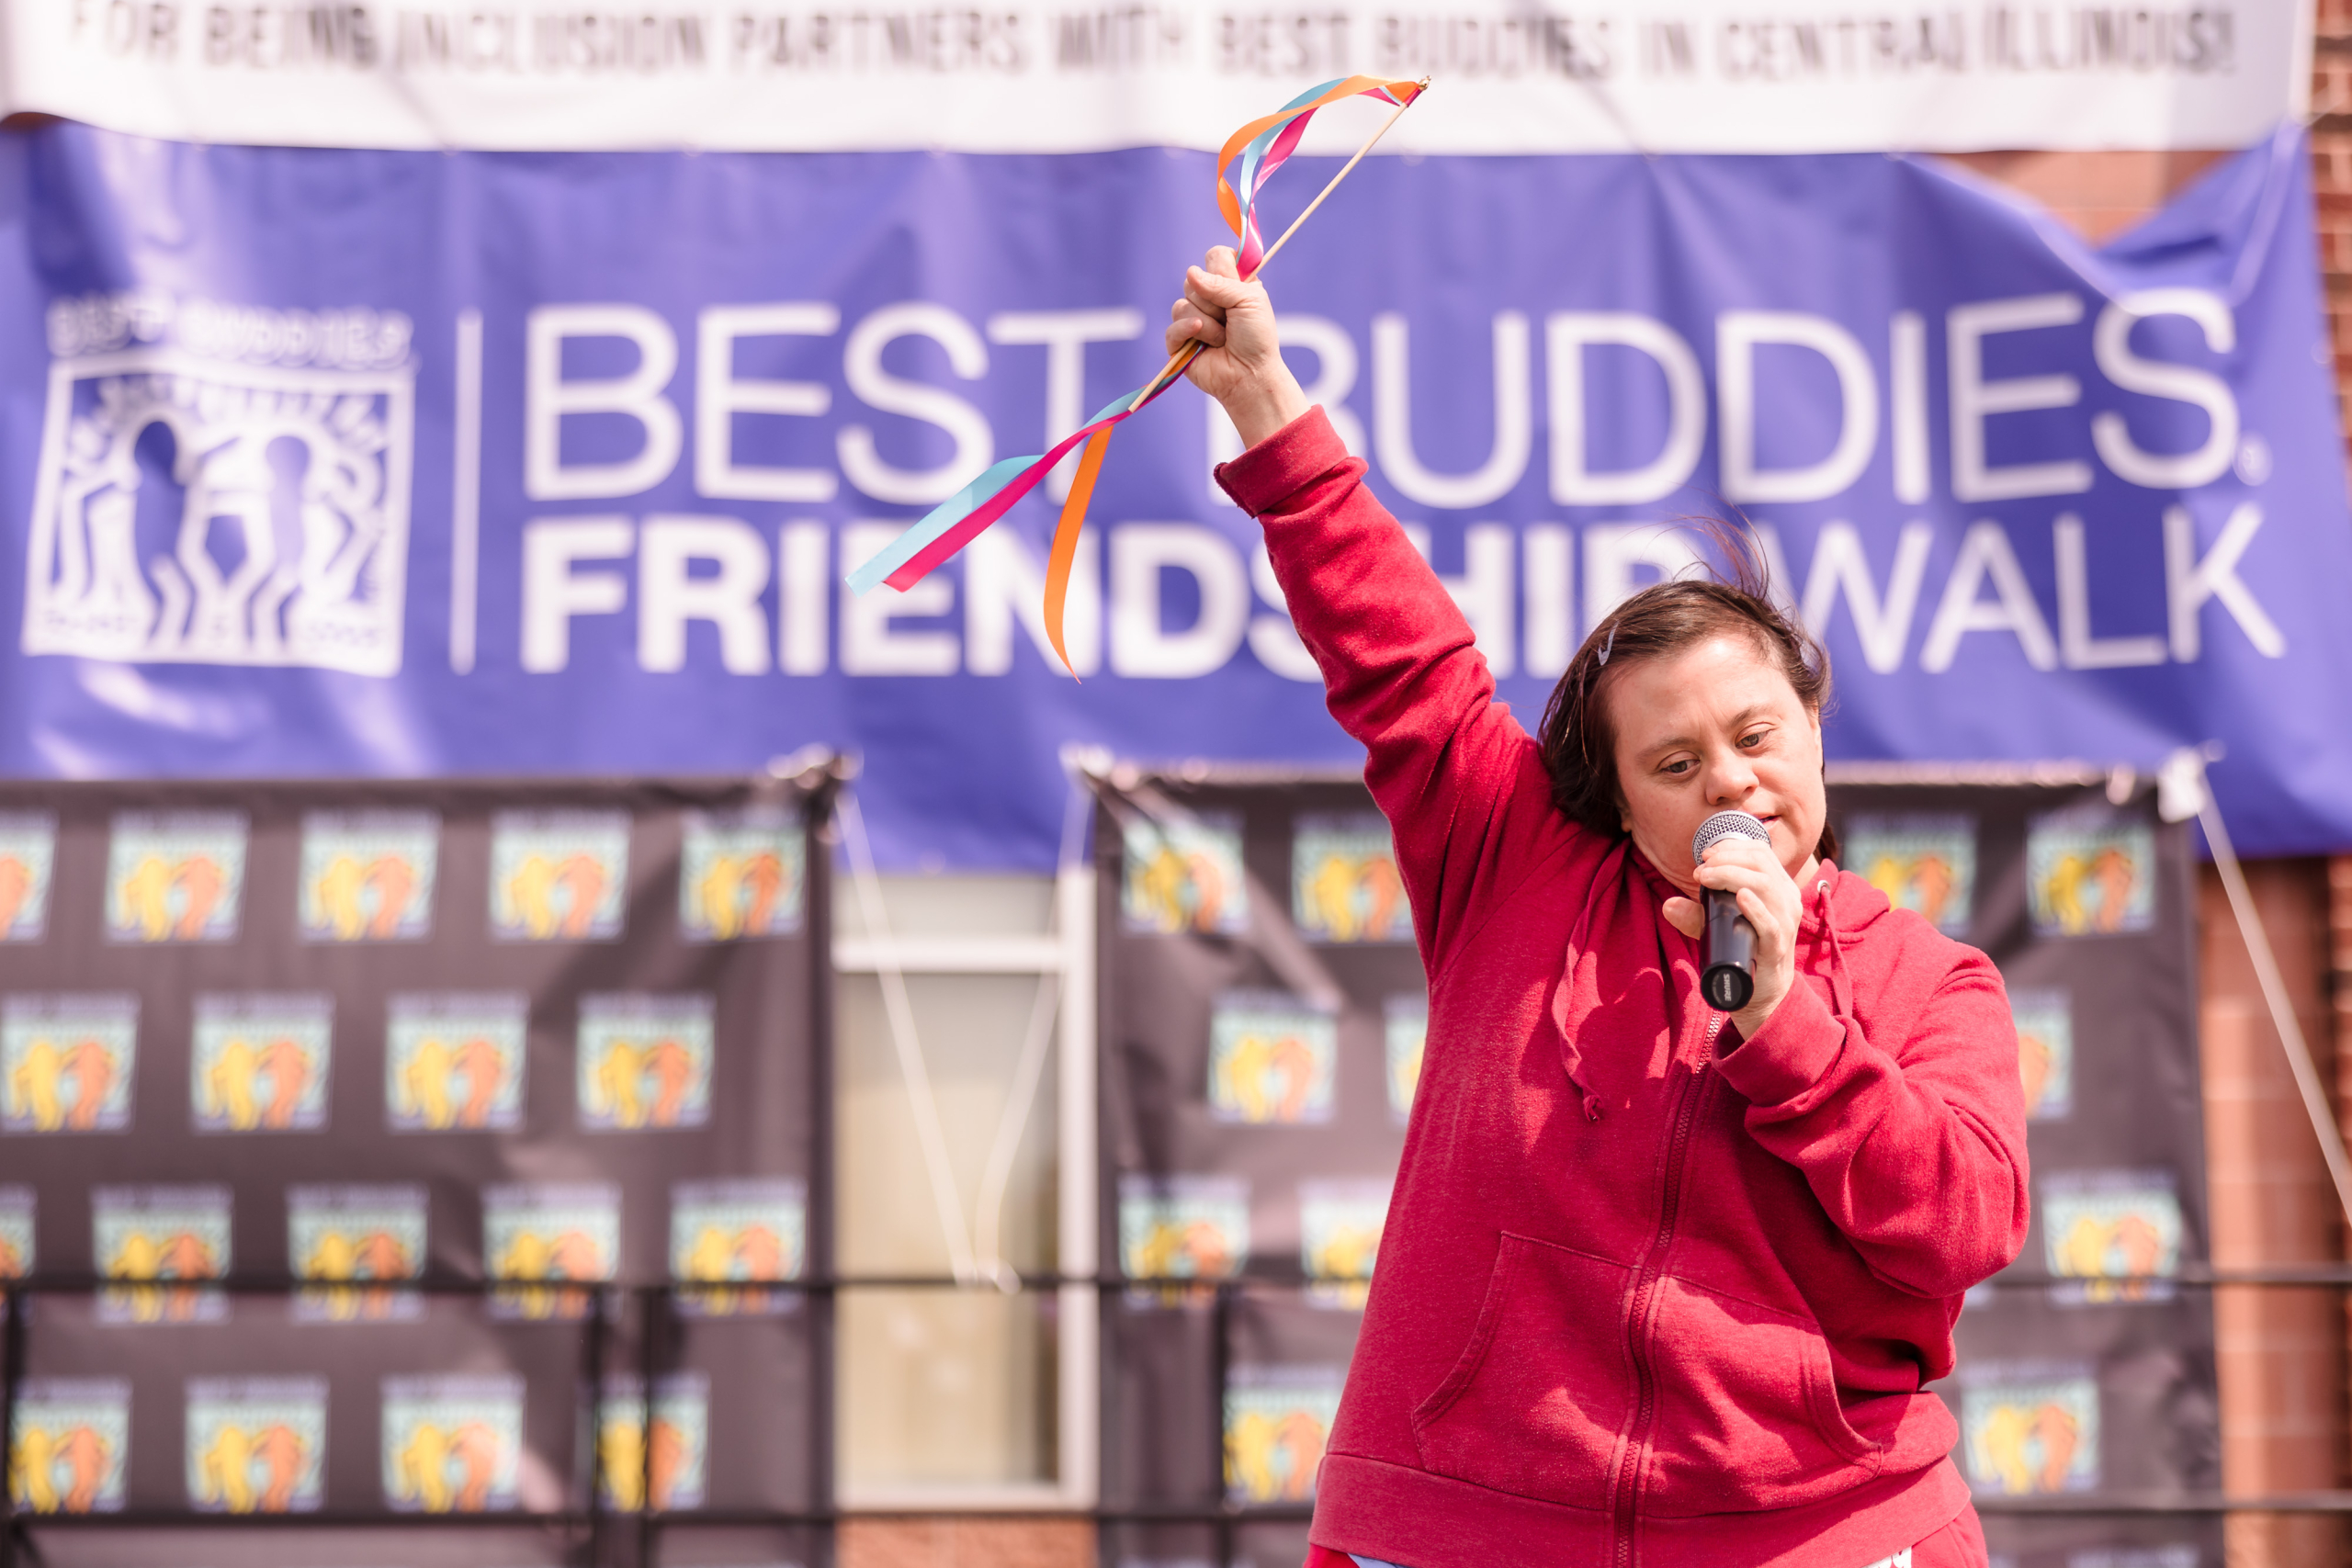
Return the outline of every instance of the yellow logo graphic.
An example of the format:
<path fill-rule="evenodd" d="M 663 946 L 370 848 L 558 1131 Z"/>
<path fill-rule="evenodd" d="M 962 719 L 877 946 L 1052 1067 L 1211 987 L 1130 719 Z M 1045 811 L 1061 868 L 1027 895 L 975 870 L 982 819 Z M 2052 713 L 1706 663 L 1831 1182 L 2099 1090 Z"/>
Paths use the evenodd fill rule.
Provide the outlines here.
<path fill-rule="evenodd" d="M 1246 1409 L 1237 1413 L 1227 1427 L 1226 1441 L 1227 1489 L 1236 1496 L 1252 1502 L 1295 1501 L 1310 1497 L 1328 1436 L 1327 1425 L 1314 1413 L 1301 1409 L 1283 1411 Z"/>
<path fill-rule="evenodd" d="M 365 1289 L 350 1288 L 322 1292 L 329 1318 L 347 1321 L 362 1316 L 390 1316 L 393 1290 L 389 1284 L 377 1282 L 413 1279 L 419 1270 L 419 1263 L 401 1238 L 379 1228 L 356 1235 L 331 1228 L 318 1235 L 308 1255 L 297 1261 L 302 1279 L 330 1281 L 371 1281 Z"/>
<path fill-rule="evenodd" d="M 122 878 L 117 897 L 137 939 L 151 942 L 202 940 L 227 886 L 227 875 L 220 863 L 209 855 L 191 854 L 174 860 L 153 854 L 142 856 Z"/>
<path fill-rule="evenodd" d="M 284 1424 L 272 1424 L 253 1431 L 235 1426 L 220 1426 L 199 1457 L 197 1500 L 233 1513 L 288 1511 L 302 1480 L 310 1445 L 301 1435 Z"/>
<path fill-rule="evenodd" d="M 676 1272 L 683 1282 L 711 1286 L 695 1292 L 695 1305 L 715 1315 L 763 1313 L 768 1309 L 772 1292 L 756 1288 L 757 1283 L 783 1281 L 792 1277 L 796 1261 L 791 1244 L 770 1226 L 754 1224 L 730 1228 L 709 1224 L 699 1228 L 683 1254 Z"/>
<path fill-rule="evenodd" d="M 1426 1039 L 1418 1035 L 1408 1043 L 1404 1043 L 1392 1051 L 1389 1057 L 1389 1097 L 1392 1110 L 1401 1115 L 1408 1112 L 1417 1089 L 1422 1067 Z"/>
<path fill-rule="evenodd" d="M 1371 1296 L 1371 1262 L 1381 1254 L 1381 1228 L 1376 1224 L 1337 1224 L 1329 1234 L 1308 1241 L 1305 1250 L 1307 1273 L 1307 1297 L 1325 1307 L 1344 1307 L 1350 1312 L 1361 1312 Z"/>
<path fill-rule="evenodd" d="M 405 856 L 386 854 L 363 863 L 358 857 L 344 854 L 333 857 L 313 882 L 311 894 L 337 941 L 388 940 L 399 935 L 419 880 L 416 869 Z"/>
<path fill-rule="evenodd" d="M 1307 1271 L 1312 1280 L 1351 1286 L 1344 1294 L 1351 1304 L 1362 1305 L 1380 1244 L 1383 1227 L 1373 1225 L 1351 1225 L 1337 1224 L 1306 1249 Z"/>
<path fill-rule="evenodd" d="M 105 1273 L 111 1280 L 141 1281 L 210 1280 L 221 1273 L 220 1260 L 209 1241 L 185 1229 L 160 1234 L 133 1229 L 121 1235 L 112 1257 L 106 1261 Z M 130 1320 L 138 1322 L 187 1321 L 198 1317 L 205 1292 L 191 1285 L 174 1284 L 168 1288 L 148 1285 L 116 1292 L 128 1304 Z"/>
<path fill-rule="evenodd" d="M 1987 1409 L 1973 1438 L 1980 1461 L 1978 1472 L 1994 1480 L 2004 1494 L 2014 1495 L 2065 1491 L 2082 1437 L 2078 1417 L 2062 1403 L 2049 1402 L 2036 1404 L 2004 1403 Z"/>
<path fill-rule="evenodd" d="M 2139 931 L 2151 929 L 2156 918 L 2155 836 L 2153 824 L 2128 812 L 2113 810 L 2097 800 L 2035 818 L 2029 825 L 2026 863 L 2030 920 L 2036 934 L 2067 936 Z"/>
<path fill-rule="evenodd" d="M 525 932 L 533 940 L 580 939 L 592 933 L 610 874 L 602 860 L 587 853 L 573 853 L 556 860 L 539 852 L 525 855 L 503 884 L 506 906 L 514 911 Z M 557 893 L 563 895 L 561 913 L 557 908 Z"/>
<path fill-rule="evenodd" d="M 1882 854 L 1874 858 L 1866 874 L 1867 880 L 1898 908 L 1916 909 L 1929 924 L 1941 929 L 1949 907 L 1960 883 L 1951 863 L 1943 855 L 1930 852 L 1904 856 Z"/>
<path fill-rule="evenodd" d="M 241 1037 L 225 1042 L 206 1073 L 201 1110 L 209 1116 L 222 1119 L 232 1130 L 284 1129 L 293 1125 L 313 1070 L 311 1052 L 294 1039 L 279 1038 L 259 1043 Z M 265 1075 L 270 1079 L 270 1091 L 266 1100 L 257 1092 L 256 1079 Z"/>
<path fill-rule="evenodd" d="M 1392 859 L 1385 852 L 1358 857 L 1329 852 L 1301 879 L 1300 893 L 1305 924 L 1313 934 L 1333 942 L 1385 941 L 1402 935 L 1406 909 L 1401 882 Z"/>
<path fill-rule="evenodd" d="M 2134 856 L 2122 846 L 2110 844 L 2087 854 L 2070 852 L 2058 855 L 2043 884 L 2041 900 L 2057 927 L 2067 935 L 2089 931 L 2111 932 L 2123 930 L 2141 873 Z"/>
<path fill-rule="evenodd" d="M 1377 1179 L 1340 1179 L 1302 1180 L 1298 1188 L 1302 1268 L 1308 1280 L 1307 1300 L 1319 1306 L 1360 1312 L 1366 1303 L 1385 1223 L 1390 1196 L 1387 1183 Z"/>
<path fill-rule="evenodd" d="M 715 855 L 695 889 L 704 928 L 714 940 L 730 940 L 746 933 L 764 933 L 770 930 L 778 904 L 787 886 L 786 872 L 777 854 L 762 852 L 743 856 Z"/>
<path fill-rule="evenodd" d="M 2019 1066 L 2025 1103 L 2030 1116 L 2040 1109 L 2056 1063 L 2056 1053 L 2052 1044 L 2036 1034 L 2021 1029 L 2018 1033 Z"/>
<path fill-rule="evenodd" d="M 503 1280 L 596 1280 L 606 1273 L 597 1240 L 578 1229 L 545 1235 L 532 1228 L 516 1229 L 494 1261 L 493 1276 Z M 525 1317 L 548 1318 L 558 1314 L 577 1315 L 586 1310 L 585 1292 L 533 1288 L 500 1292 Z"/>
<path fill-rule="evenodd" d="M 1315 1048 L 1300 1036 L 1285 1033 L 1250 1032 L 1238 1034 L 1216 1063 L 1216 1103 L 1231 1110 L 1237 1119 L 1246 1122 L 1295 1122 L 1305 1120 L 1310 1099 L 1320 1086 L 1320 1063 Z"/>
<path fill-rule="evenodd" d="M 2116 1283 L 2098 1283 L 2088 1287 L 2095 1300 L 2134 1300 L 2143 1298 L 2150 1287 L 2146 1277 L 2162 1272 L 2168 1248 L 2162 1232 L 2149 1217 L 2132 1213 L 2108 1219 L 2087 1213 L 2077 1216 L 2052 1246 L 2063 1265 L 2058 1272 L 2094 1279 L 2103 1276 L 2131 1276 Z"/>
<path fill-rule="evenodd" d="M 645 1508 L 649 1480 L 654 1510 L 670 1507 L 676 1492 L 676 1482 L 692 1459 L 692 1440 L 675 1421 L 657 1415 L 652 1423 L 650 1453 L 648 1457 L 644 1424 L 635 1419 L 605 1417 L 598 1436 L 598 1452 L 605 1492 L 614 1508 L 628 1513 Z"/>
<path fill-rule="evenodd" d="M 24 1047 L 6 1083 L 9 1119 L 28 1122 L 36 1132 L 95 1129 L 116 1085 L 118 1067 L 116 1053 L 103 1042 L 87 1038 L 65 1043 L 45 1037 L 36 1037 Z M 73 1090 L 70 1100 L 63 1090 L 70 1082 Z"/>
<path fill-rule="evenodd" d="M 0 853 L 0 935 L 14 931 L 28 899 L 37 891 L 38 882 L 36 874 L 21 856 Z"/>
<path fill-rule="evenodd" d="M 1238 1263 L 1224 1226 L 1207 1219 L 1155 1219 L 1129 1248 L 1126 1269 L 1131 1275 L 1146 1279 L 1188 1278 L 1212 1280 L 1233 1274 Z"/>
<path fill-rule="evenodd" d="M 1187 931 L 1214 931 L 1218 930 L 1227 897 L 1222 870 L 1214 858 L 1202 851 L 1182 855 L 1174 847 L 1163 843 L 1132 876 L 1134 900 L 1156 929 L 1169 935 Z"/>
<path fill-rule="evenodd" d="M 506 1055 L 494 1042 L 475 1035 L 455 1040 L 430 1034 L 418 1042 L 399 1071 L 394 1107 L 401 1115 L 418 1120 L 428 1129 L 481 1128 L 488 1124 L 507 1072 Z M 451 1094 L 453 1077 L 466 1080 L 462 1100 Z"/>
<path fill-rule="evenodd" d="M 592 1066 L 583 1107 L 591 1115 L 617 1128 L 678 1126 L 697 1070 L 695 1054 L 677 1039 L 661 1038 L 642 1045 L 628 1040 L 610 1040 Z"/>
<path fill-rule="evenodd" d="M 410 1504 L 424 1512 L 480 1512 L 488 1506 L 503 1456 L 501 1437 L 490 1425 L 470 1421 L 452 1427 L 431 1422 L 416 1422 L 394 1456 L 393 1501 Z"/>
<path fill-rule="evenodd" d="M 114 1445 L 104 1436 L 86 1424 L 60 1427 L 28 1424 L 18 1426 L 15 1436 L 12 1491 L 19 1507 L 37 1513 L 88 1513 L 98 1505 L 114 1461 Z"/>

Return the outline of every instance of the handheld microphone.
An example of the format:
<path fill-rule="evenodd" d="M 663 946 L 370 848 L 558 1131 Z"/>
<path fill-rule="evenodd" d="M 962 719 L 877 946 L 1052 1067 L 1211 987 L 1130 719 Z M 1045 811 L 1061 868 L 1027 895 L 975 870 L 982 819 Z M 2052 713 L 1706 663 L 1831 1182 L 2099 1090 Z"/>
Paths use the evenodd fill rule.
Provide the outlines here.
<path fill-rule="evenodd" d="M 1748 1003 L 1754 989 L 1755 932 L 1749 921 L 1738 912 L 1735 893 L 1705 887 L 1702 890 L 1705 921 L 1702 945 L 1702 995 L 1710 1005 L 1724 1012 L 1736 1012 Z M 1770 830 L 1758 818 L 1744 811 L 1724 810 L 1708 817 L 1696 830 L 1692 843 L 1693 863 L 1701 862 L 1711 846 L 1727 838 L 1741 837 L 1770 844 Z"/>

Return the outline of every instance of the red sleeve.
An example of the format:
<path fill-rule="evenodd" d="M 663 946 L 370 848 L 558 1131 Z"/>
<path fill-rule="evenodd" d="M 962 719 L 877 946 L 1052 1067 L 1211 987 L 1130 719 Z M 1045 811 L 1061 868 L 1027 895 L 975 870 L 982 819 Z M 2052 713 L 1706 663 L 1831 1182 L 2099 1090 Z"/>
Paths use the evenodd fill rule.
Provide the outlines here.
<path fill-rule="evenodd" d="M 1725 1081 L 1750 1101 L 1745 1125 L 1761 1145 L 1803 1172 L 1816 1198 L 1877 1276 L 1897 1288 L 1932 1298 L 1952 1297 L 2011 1263 L 2025 1242 L 2030 1215 L 2023 1092 L 2018 1070 L 2015 1026 L 1999 974 L 1984 955 L 1972 952 L 1948 972 L 1916 1014 L 1920 1022 L 1905 1039 L 1874 1043 L 1853 1019 L 1835 1013 L 1811 985 L 1796 983 L 1758 1033 L 1717 1060 Z"/>
<path fill-rule="evenodd" d="M 1366 781 L 1392 829 L 1425 966 L 1433 979 L 1449 955 L 1510 889 L 1555 854 L 1590 839 L 1556 813 L 1535 743 L 1494 694 L 1494 682 L 1464 615 L 1394 518 L 1362 484 L 1367 465 L 1349 456 L 1318 406 L 1216 472 L 1221 486 L 1263 526 L 1272 565 L 1298 633 L 1322 671 L 1330 712 L 1367 750 Z"/>

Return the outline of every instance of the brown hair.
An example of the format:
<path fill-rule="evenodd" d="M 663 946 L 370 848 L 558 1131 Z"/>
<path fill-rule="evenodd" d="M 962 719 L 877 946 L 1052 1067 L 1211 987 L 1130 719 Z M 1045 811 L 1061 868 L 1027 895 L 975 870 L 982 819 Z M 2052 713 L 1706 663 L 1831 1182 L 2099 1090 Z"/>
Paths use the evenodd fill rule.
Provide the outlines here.
<path fill-rule="evenodd" d="M 1749 637 L 1778 669 L 1809 713 L 1822 714 L 1830 706 L 1831 679 L 1828 655 L 1798 617 L 1774 603 L 1769 572 L 1751 535 L 1715 519 L 1702 519 L 1696 525 L 1728 563 L 1727 571 L 1709 567 L 1705 578 L 1662 581 L 1632 596 L 1593 627 L 1552 693 L 1540 727 L 1538 742 L 1556 807 L 1575 821 L 1611 836 L 1623 833 L 1623 805 L 1606 695 L 1609 673 L 1635 661 L 1673 654 L 1726 633 Z M 1825 821 L 1815 853 L 1833 859 L 1839 849 L 1835 830 Z"/>

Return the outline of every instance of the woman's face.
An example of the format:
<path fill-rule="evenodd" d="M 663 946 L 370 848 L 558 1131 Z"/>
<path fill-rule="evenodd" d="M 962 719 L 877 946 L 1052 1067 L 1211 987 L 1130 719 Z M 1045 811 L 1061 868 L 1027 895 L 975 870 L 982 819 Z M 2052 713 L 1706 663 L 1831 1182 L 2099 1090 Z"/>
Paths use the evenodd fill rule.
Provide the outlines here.
<path fill-rule="evenodd" d="M 1703 819 L 1721 810 L 1744 810 L 1766 823 L 1776 855 L 1793 878 L 1805 879 L 1826 817 L 1819 716 L 1806 707 L 1756 638 L 1724 634 L 1672 655 L 1637 660 L 1610 674 L 1602 692 L 1613 733 L 1624 825 L 1644 856 L 1687 897 L 1698 897 L 1690 849 L 1693 834 Z"/>

